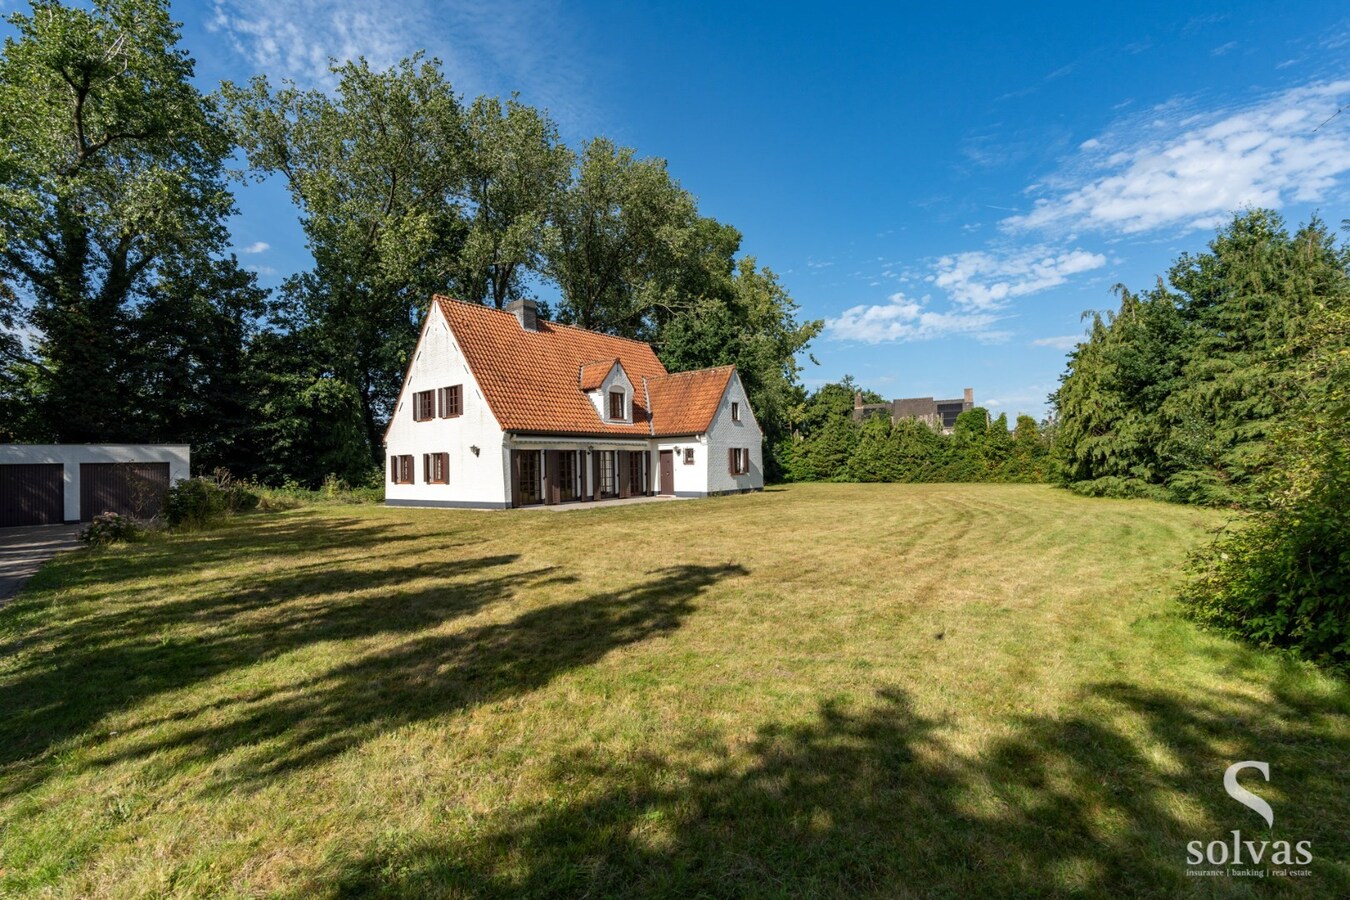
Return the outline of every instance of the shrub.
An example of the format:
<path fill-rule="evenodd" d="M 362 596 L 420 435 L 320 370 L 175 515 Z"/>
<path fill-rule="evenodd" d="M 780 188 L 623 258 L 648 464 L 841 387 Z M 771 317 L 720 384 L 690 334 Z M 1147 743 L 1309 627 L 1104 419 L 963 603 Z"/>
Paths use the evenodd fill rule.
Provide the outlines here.
<path fill-rule="evenodd" d="M 261 497 L 252 485 L 236 480 L 226 468 L 216 468 L 210 478 L 221 491 L 224 499 L 225 512 L 235 513 L 250 511 L 258 507 Z"/>
<path fill-rule="evenodd" d="M 164 515 L 170 525 L 177 528 L 188 528 L 201 527 L 221 517 L 227 510 L 227 495 L 213 479 L 202 477 L 181 480 L 169 488 L 164 507 Z"/>
<path fill-rule="evenodd" d="M 1287 649 L 1306 659 L 1332 668 L 1350 668 L 1350 516 L 1344 498 L 1350 495 L 1350 478 L 1326 479 L 1320 496 L 1303 498 L 1299 505 L 1283 505 L 1255 514 L 1244 526 L 1220 536 L 1209 549 L 1191 559 L 1192 580 L 1182 596 L 1194 618 L 1265 647 Z"/>
<path fill-rule="evenodd" d="M 1275 432 L 1271 468 L 1260 481 L 1267 503 L 1240 529 L 1220 536 L 1211 547 L 1191 560 L 1193 577 L 1182 596 L 1194 618 L 1266 647 L 1285 648 L 1306 659 L 1334 668 L 1350 670 L 1350 502 L 1350 363 L 1350 303 L 1319 310 L 1308 330 L 1306 359 L 1300 378 L 1303 393 L 1296 417 Z"/>
<path fill-rule="evenodd" d="M 81 532 L 79 536 L 81 541 L 90 546 L 105 546 L 113 543 L 134 540 L 139 534 L 141 529 L 132 519 L 113 512 L 104 512 L 94 516 L 90 522 Z"/>
<path fill-rule="evenodd" d="M 346 503 L 381 503 L 384 499 L 384 470 L 380 467 L 374 467 L 364 485 L 353 486 L 334 475 L 327 476 L 320 487 L 316 489 L 306 487 L 291 479 L 287 479 L 280 487 L 269 487 L 253 484 L 249 488 L 260 495 L 257 507 L 265 511 L 274 511 L 290 509 L 309 504 Z"/>

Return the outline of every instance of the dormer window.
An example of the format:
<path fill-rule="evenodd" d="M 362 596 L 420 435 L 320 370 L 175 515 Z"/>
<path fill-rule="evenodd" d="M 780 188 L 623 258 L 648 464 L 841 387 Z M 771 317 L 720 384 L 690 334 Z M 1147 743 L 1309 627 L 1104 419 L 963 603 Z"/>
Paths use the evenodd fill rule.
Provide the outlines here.
<path fill-rule="evenodd" d="M 609 419 L 626 420 L 625 407 L 625 401 L 626 397 L 624 391 L 609 391 Z"/>

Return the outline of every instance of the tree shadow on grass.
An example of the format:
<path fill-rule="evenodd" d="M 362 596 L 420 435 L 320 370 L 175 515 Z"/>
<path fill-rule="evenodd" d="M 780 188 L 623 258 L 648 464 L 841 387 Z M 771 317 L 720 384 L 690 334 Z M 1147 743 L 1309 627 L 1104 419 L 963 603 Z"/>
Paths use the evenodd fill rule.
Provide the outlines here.
<path fill-rule="evenodd" d="M 614 650 L 675 630 L 694 607 L 694 600 L 719 581 L 748 573 L 740 565 L 679 565 L 655 571 L 637 585 L 535 609 L 508 620 L 448 633 L 430 629 L 387 650 L 371 653 L 306 680 L 231 700 L 229 722 L 176 730 L 166 736 L 133 741 L 129 747 L 99 761 L 106 764 L 165 751 L 172 752 L 180 766 L 209 761 L 235 750 L 226 771 L 213 778 L 208 791 L 219 794 L 258 784 L 300 767 L 316 764 L 391 729 L 538 688 L 564 672 L 596 662 Z M 431 597 L 413 595 L 402 602 L 414 604 L 430 602 Z"/>
<path fill-rule="evenodd" d="M 1292 707 L 1271 708 L 1234 693 L 1192 697 L 1107 682 L 1090 688 L 1065 717 L 1024 717 L 1015 731 L 976 757 L 958 753 L 943 736 L 943 723 L 916 714 L 903 691 L 883 689 L 867 709 L 824 703 L 813 722 L 763 728 L 746 751 L 729 744 L 718 753 L 692 741 L 660 755 L 612 757 L 581 750 L 555 763 L 552 781 L 569 786 L 564 799 L 506 809 L 467 836 L 431 837 L 398 851 L 374 850 L 364 857 L 338 856 L 301 890 L 329 895 L 466 896 L 985 896 L 1260 894 L 1345 896 L 1350 887 L 1346 784 L 1350 752 L 1344 729 L 1309 738 Z M 1209 879 L 1186 876 L 1187 841 L 1230 840 L 1233 828 L 1252 839 L 1312 840 L 1315 873 L 1307 878 Z M 1224 793 L 1221 776 L 1231 762 L 1243 759 L 1271 760 L 1278 792 L 1259 787 L 1276 805 L 1275 832 Z M 1323 715 L 1344 716 L 1345 695 L 1318 703 Z M 1140 742 L 1143 736 L 1161 739 L 1165 753 Z M 691 752 L 710 764 L 688 765 Z"/>
<path fill-rule="evenodd" d="M 469 614 L 512 595 L 526 585 L 570 583 L 573 579 L 551 567 L 529 571 L 512 570 L 520 558 L 514 554 L 371 566 L 369 558 L 343 564 L 330 561 L 258 574 L 244 590 L 228 591 L 240 578 L 221 578 L 218 591 L 198 581 L 184 597 L 152 602 L 87 602 L 68 615 L 51 614 L 31 639 L 46 643 L 45 652 L 29 652 L 9 662 L 0 693 L 0 773 L 9 767 L 0 796 L 18 793 L 45 777 L 43 761 L 53 748 L 74 737 L 93 742 L 99 737 L 85 733 L 106 715 L 132 707 L 156 695 L 175 690 L 321 642 L 417 632 Z M 330 520 L 287 523 L 281 530 L 236 540 L 270 553 L 268 539 L 322 550 L 344 545 L 371 546 L 387 539 L 378 525 L 359 527 L 340 519 L 336 545 Z M 402 585 L 430 580 L 433 586 L 417 590 L 399 589 Z M 195 556 L 178 553 L 178 566 L 190 566 Z M 32 610 L 19 609 L 15 615 L 34 615 Z"/>

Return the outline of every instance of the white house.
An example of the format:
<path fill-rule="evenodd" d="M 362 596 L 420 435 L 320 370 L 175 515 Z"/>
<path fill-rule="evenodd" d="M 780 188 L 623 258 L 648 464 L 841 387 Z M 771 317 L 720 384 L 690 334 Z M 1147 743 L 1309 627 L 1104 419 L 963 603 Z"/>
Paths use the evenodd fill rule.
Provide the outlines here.
<path fill-rule="evenodd" d="M 504 311 L 436 296 L 428 313 L 385 438 L 388 457 L 386 499 L 388 505 L 496 508 L 592 501 L 641 495 L 700 496 L 763 489 L 762 435 L 734 366 L 669 374 L 648 344 L 537 319 L 533 301 L 515 301 Z"/>
<path fill-rule="evenodd" d="M 0 445 L 0 527 L 53 524 L 91 520 L 94 515 L 110 511 L 138 518 L 151 518 L 159 512 L 169 484 L 189 477 L 190 449 L 188 445 L 67 444 L 63 445 L 5 444 Z"/>

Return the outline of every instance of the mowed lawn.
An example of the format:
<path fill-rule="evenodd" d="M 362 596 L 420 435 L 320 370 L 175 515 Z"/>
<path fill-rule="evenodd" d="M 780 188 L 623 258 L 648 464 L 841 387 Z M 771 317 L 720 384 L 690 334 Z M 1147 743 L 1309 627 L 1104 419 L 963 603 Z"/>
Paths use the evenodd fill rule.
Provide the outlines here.
<path fill-rule="evenodd" d="M 220 529 L 58 559 L 0 614 L 0 894 L 319 896 L 381 892 L 410 895 L 1022 895 L 1046 893 L 1348 896 L 1350 887 L 1350 693 L 1346 684 L 1198 630 L 1180 616 L 1173 596 L 1182 560 L 1222 515 L 1156 503 L 1088 500 L 1042 486 L 804 485 L 747 496 L 572 511 L 473 512 L 330 505 L 238 518 Z M 1246 839 L 1311 840 L 1312 875 L 1284 878 L 1187 877 L 1187 842 L 1231 839 L 1234 828 Z M 1235 760 L 1269 761 L 1270 783 L 1248 770 L 1242 782 L 1272 803 L 1274 830 L 1223 791 L 1223 770 Z"/>

